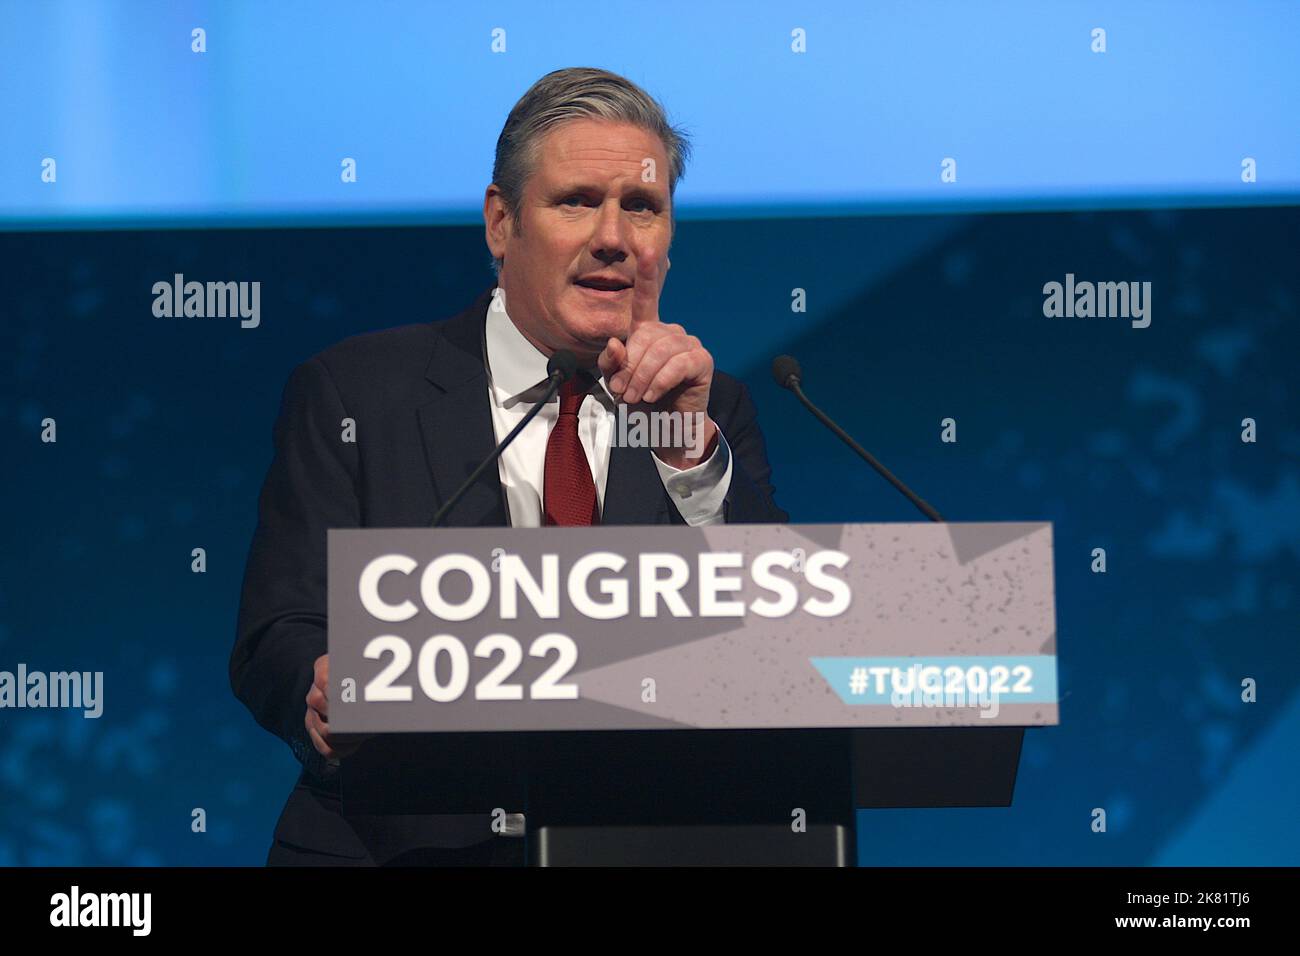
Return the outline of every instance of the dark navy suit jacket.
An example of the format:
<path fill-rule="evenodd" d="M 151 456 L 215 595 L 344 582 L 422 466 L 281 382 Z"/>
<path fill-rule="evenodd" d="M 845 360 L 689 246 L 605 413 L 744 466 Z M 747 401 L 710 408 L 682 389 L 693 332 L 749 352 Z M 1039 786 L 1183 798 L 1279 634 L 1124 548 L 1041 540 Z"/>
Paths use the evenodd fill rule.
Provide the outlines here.
<path fill-rule="evenodd" d="M 326 530 L 331 528 L 428 526 L 435 512 L 495 446 L 482 341 L 490 288 L 462 313 L 444 321 L 410 325 L 348 338 L 297 366 L 288 380 L 273 433 L 275 452 L 259 498 L 258 521 L 248 557 L 230 669 L 231 687 L 262 727 L 285 740 L 304 768 L 275 829 L 277 846 L 363 864 L 382 863 L 419 846 L 462 846 L 492 837 L 487 813 L 449 815 L 428 787 L 421 789 L 416 763 L 443 762 L 439 779 L 445 781 L 482 751 L 482 737 L 419 753 L 409 735 L 389 735 L 369 741 L 339 768 L 330 768 L 311 743 L 303 721 L 316 658 L 326 653 Z M 708 412 L 727 439 L 733 458 L 731 483 L 723 508 L 728 523 L 787 522 L 788 515 L 775 505 L 765 447 L 751 399 L 740 381 L 715 371 Z M 649 448 L 611 448 L 602 524 L 616 525 L 685 523 L 663 485 Z M 496 469 L 489 469 L 444 520 L 447 526 L 508 526 L 505 497 Z M 375 791 L 410 788 L 380 812 L 374 805 Z M 341 441 L 344 418 L 355 420 L 355 442 Z"/>

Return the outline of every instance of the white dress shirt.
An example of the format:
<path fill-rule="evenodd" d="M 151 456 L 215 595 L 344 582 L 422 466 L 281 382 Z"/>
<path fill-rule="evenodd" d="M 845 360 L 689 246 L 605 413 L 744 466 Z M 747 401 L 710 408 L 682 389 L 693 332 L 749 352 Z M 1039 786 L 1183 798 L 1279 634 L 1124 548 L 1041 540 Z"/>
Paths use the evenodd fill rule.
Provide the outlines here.
<path fill-rule="evenodd" d="M 504 296 L 494 294 L 488 306 L 484 335 L 493 425 L 497 443 L 501 442 L 520 421 L 545 390 L 547 358 L 519 331 L 504 309 Z M 506 492 L 511 527 L 537 527 L 542 525 L 545 454 L 550 431 L 559 417 L 559 395 L 546 404 L 498 459 L 500 477 Z M 667 464 L 651 453 L 662 481 L 682 517 L 694 527 L 722 522 L 723 503 L 730 484 L 732 467 L 730 448 L 720 430 L 715 450 L 706 461 L 683 471 Z M 578 413 L 578 433 L 593 476 L 599 510 L 603 514 L 611 447 L 616 439 L 616 404 L 599 369 L 590 372 L 600 383 L 584 398 Z"/>

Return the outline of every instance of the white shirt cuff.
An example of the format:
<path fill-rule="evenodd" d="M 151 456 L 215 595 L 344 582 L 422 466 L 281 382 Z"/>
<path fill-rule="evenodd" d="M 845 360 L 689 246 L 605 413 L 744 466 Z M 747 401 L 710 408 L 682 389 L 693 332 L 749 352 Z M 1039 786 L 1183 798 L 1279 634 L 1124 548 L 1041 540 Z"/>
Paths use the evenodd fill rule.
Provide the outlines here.
<path fill-rule="evenodd" d="M 729 489 L 732 471 L 732 461 L 729 447 L 720 429 L 718 429 L 718 441 L 713 453 L 706 461 L 684 470 L 668 465 L 652 453 L 652 457 L 665 487 L 688 526 L 701 526 L 722 523 L 725 497 Z"/>

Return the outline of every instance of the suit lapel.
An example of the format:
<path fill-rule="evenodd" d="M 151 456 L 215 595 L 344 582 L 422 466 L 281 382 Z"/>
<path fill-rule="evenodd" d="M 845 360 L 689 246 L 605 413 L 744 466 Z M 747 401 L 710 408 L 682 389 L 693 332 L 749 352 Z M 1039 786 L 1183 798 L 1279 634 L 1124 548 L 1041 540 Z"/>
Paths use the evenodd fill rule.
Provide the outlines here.
<path fill-rule="evenodd" d="M 424 376 L 441 390 L 441 395 L 417 409 L 426 458 L 439 508 L 456 491 L 477 465 L 492 453 L 496 442 L 489 401 L 483 335 L 491 289 L 484 291 L 470 308 L 443 323 Z M 614 446 L 610 453 L 602 525 L 626 525 L 682 523 L 671 507 L 649 448 Z M 445 519 L 445 526 L 508 526 L 506 499 L 497 468 L 488 468 Z"/>
<path fill-rule="evenodd" d="M 418 408 L 417 413 L 427 462 L 439 507 L 451 497 L 469 475 L 495 449 L 495 438 L 487 390 L 488 386 L 483 349 L 483 330 L 492 290 L 487 290 L 466 310 L 443 324 L 424 376 L 442 391 L 441 395 Z M 444 526 L 504 526 L 508 524 L 504 493 L 497 468 L 488 468 L 444 519 Z"/>

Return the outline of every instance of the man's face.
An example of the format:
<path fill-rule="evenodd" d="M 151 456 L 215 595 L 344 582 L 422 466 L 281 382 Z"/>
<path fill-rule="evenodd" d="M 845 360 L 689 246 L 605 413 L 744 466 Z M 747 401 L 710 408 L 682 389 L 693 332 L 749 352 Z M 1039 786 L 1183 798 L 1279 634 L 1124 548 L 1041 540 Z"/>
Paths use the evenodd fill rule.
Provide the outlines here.
<path fill-rule="evenodd" d="M 499 283 L 504 290 L 506 310 L 526 337 L 546 355 L 562 348 L 572 350 L 584 364 L 594 360 L 611 336 L 625 341 L 630 329 L 632 294 L 638 258 L 649 255 L 659 262 L 660 286 L 668 267 L 667 254 L 672 235 L 671 198 L 668 187 L 668 163 L 662 142 L 652 133 L 627 123 L 579 118 L 551 130 L 540 142 L 536 162 L 520 200 L 520 226 L 516 227 L 495 186 L 489 187 L 484 206 L 488 243 L 493 255 L 503 259 Z M 647 159 L 653 161 L 654 181 L 642 181 Z"/>

